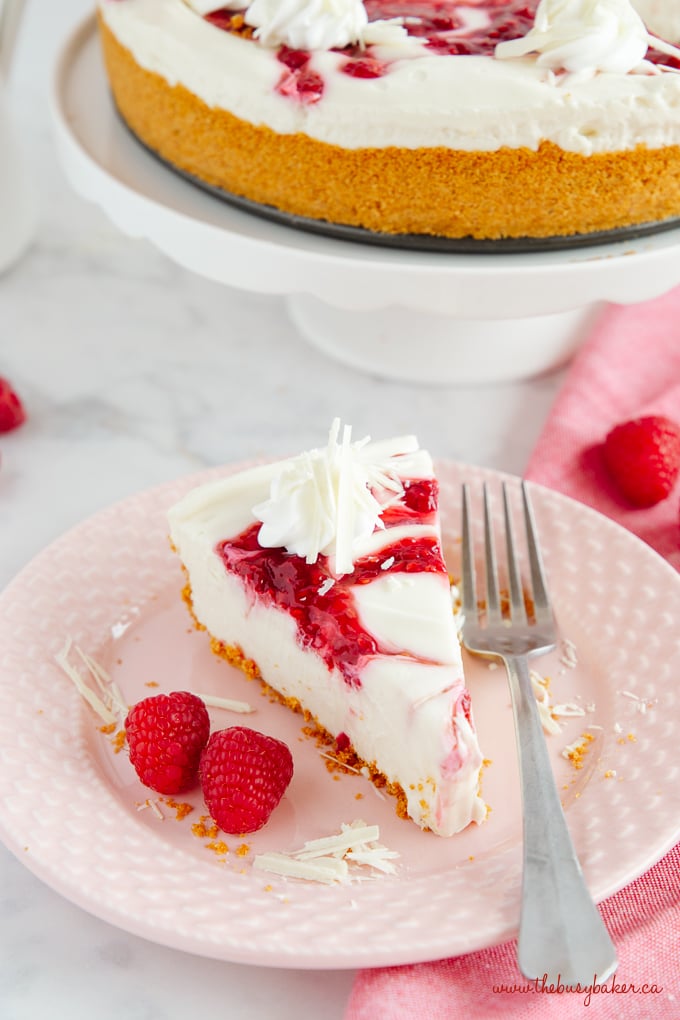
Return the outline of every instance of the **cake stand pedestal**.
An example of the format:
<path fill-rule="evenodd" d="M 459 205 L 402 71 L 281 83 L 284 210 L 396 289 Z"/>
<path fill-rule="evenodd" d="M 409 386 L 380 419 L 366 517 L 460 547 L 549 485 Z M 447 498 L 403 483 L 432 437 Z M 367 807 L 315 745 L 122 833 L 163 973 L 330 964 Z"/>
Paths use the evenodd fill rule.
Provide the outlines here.
<path fill-rule="evenodd" d="M 369 373 L 412 382 L 450 384 L 497 382 L 533 376 L 558 367 L 569 359 L 584 337 L 599 305 L 545 315 L 504 319 L 461 317 L 456 312 L 436 314 L 423 309 L 395 305 L 362 311 L 335 308 L 314 297 L 295 295 L 287 299 L 289 314 L 303 335 L 328 355 Z"/>
<path fill-rule="evenodd" d="M 605 303 L 633 304 L 661 295 L 680 282 L 680 229 L 596 247 L 536 253 L 460 254 L 398 250 L 321 236 L 275 223 L 236 208 L 185 181 L 149 154 L 124 128 L 112 105 L 100 55 L 94 17 L 89 17 L 66 39 L 55 72 L 51 100 L 56 142 L 65 172 L 76 191 L 99 205 L 125 234 L 147 239 L 177 263 L 208 278 L 245 290 L 285 296 L 291 318 L 304 337 L 331 357 L 380 377 L 432 384 L 473 384 L 525 378 L 554 369 L 568 360 L 586 335 L 589 323 Z"/>

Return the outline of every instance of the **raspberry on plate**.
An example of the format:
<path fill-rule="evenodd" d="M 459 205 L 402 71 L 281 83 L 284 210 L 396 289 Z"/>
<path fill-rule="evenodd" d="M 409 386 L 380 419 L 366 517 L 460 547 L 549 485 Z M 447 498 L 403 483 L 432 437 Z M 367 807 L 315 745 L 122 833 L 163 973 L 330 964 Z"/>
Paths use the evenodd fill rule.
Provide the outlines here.
<path fill-rule="evenodd" d="M 26 418 L 25 410 L 18 396 L 9 382 L 4 378 L 0 377 L 0 432 L 7 432 L 12 430 L 22 424 Z"/>
<path fill-rule="evenodd" d="M 208 740 L 210 729 L 210 722 L 207 708 L 202 700 L 189 692 L 173 692 L 149 697 L 139 702 L 130 710 L 125 721 L 125 727 L 131 762 L 143 784 L 161 794 L 174 795 L 198 785 L 198 768 L 201 754 Z"/>
<path fill-rule="evenodd" d="M 636 507 L 649 507 L 666 498 L 671 492 L 680 473 L 680 425 L 665 416 L 649 415 L 619 424 L 606 435 L 603 450 L 604 461 L 613 480 L 622 494 Z"/>
<path fill-rule="evenodd" d="M 253 832 L 263 827 L 280 801 L 293 776 L 293 762 L 290 750 L 282 741 L 246 727 L 236 726 L 213 733 L 201 756 L 200 777 L 204 798 L 212 818 L 222 830 L 228 833 L 246 833 Z"/>

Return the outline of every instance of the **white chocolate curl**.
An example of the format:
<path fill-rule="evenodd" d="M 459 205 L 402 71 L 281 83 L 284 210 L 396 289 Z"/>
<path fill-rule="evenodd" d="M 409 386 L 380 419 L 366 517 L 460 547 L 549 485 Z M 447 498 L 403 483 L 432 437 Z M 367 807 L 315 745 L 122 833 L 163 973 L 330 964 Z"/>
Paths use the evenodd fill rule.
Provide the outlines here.
<path fill-rule="evenodd" d="M 253 508 L 254 516 L 263 523 L 259 533 L 259 545 L 268 548 L 283 548 L 313 564 L 321 553 L 333 557 L 336 575 L 351 573 L 354 565 L 353 550 L 354 544 L 383 526 L 381 516 L 388 502 L 377 500 L 372 490 L 376 488 L 396 500 L 404 493 L 401 481 L 390 472 L 389 457 L 385 458 L 384 444 L 379 444 L 380 456 L 376 459 L 368 439 L 351 443 L 351 427 L 345 426 L 339 441 L 340 422 L 337 418 L 332 425 L 327 446 L 304 453 L 290 461 L 272 484 L 269 499 Z M 411 452 L 418 447 L 414 437 L 405 437 L 389 455 Z"/>

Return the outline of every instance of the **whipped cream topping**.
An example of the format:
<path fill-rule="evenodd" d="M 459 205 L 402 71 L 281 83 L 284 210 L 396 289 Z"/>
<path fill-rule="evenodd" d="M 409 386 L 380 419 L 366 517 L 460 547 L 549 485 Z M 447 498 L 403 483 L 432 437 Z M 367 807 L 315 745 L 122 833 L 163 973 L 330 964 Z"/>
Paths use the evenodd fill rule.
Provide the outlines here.
<path fill-rule="evenodd" d="M 403 493 L 403 485 L 384 457 L 384 445 L 380 446 L 381 455 L 377 459 L 368 437 L 358 442 L 351 442 L 351 427 L 345 426 L 339 440 L 340 421 L 336 418 L 331 427 L 327 447 L 306 452 L 287 462 L 272 482 L 269 499 L 253 508 L 253 515 L 263 523 L 259 533 L 259 544 L 266 548 L 281 547 L 313 564 L 321 553 L 334 557 L 336 574 L 352 573 L 356 547 L 383 526 L 380 516 L 390 501 L 379 503 L 372 490 L 377 487 L 397 498 Z M 392 453 L 409 453 L 418 448 L 414 437 L 406 437 Z"/>
<path fill-rule="evenodd" d="M 629 0 L 541 0 L 537 9 L 533 28 L 524 38 L 500 43 L 495 50 L 495 56 L 500 59 L 520 57 L 537 52 L 537 65 L 553 71 L 564 71 L 581 75 L 593 75 L 599 72 L 622 74 L 645 68 L 644 60 L 648 47 L 660 42 L 650 37 L 642 19 Z M 677 56 L 680 52 L 664 44 L 662 51 Z"/>
<path fill-rule="evenodd" d="M 494 151 L 502 147 L 537 149 L 542 141 L 550 141 L 566 151 L 588 155 L 645 146 L 653 148 L 680 144 L 680 74 L 596 74 L 589 77 L 566 75 L 565 87 L 555 88 L 551 71 L 539 66 L 537 59 L 499 60 L 489 56 L 451 56 L 434 54 L 426 48 L 378 47 L 376 57 L 393 60 L 389 74 L 375 81 L 352 78 L 338 70 L 347 59 L 336 51 L 314 51 L 309 66 L 326 84 L 322 101 L 310 106 L 294 103 L 277 93 L 282 67 L 274 50 L 213 27 L 191 10 L 185 0 L 100 0 L 99 9 L 107 26 L 143 67 L 174 84 L 180 83 L 210 106 L 227 110 L 246 121 L 286 134 L 302 132 L 314 139 L 351 149 L 369 146 L 442 147 L 471 151 Z M 652 19 L 653 0 L 634 0 L 655 33 L 673 28 L 659 16 Z M 671 42 L 680 42 L 680 17 L 676 35 L 668 36 Z"/>
<path fill-rule="evenodd" d="M 237 10 L 247 7 L 244 16 L 245 23 L 255 29 L 255 36 L 264 46 L 275 47 L 282 45 L 301 50 L 327 50 L 354 45 L 406 42 L 410 39 L 401 23 L 401 19 L 386 19 L 370 22 L 363 0 L 254 0 L 248 5 L 242 0 L 229 0 L 225 3 L 208 0 L 185 0 L 197 13 L 204 15 L 218 9 Z"/>

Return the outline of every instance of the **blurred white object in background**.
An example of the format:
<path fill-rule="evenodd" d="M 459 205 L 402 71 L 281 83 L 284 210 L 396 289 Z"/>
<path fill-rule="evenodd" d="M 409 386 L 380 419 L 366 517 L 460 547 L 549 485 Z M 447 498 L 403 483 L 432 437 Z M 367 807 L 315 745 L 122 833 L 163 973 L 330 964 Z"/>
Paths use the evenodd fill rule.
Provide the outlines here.
<path fill-rule="evenodd" d="M 19 131 L 12 119 L 10 98 L 7 87 L 13 51 L 18 31 L 24 0 L 0 0 L 0 273 L 10 268 L 22 255 L 33 239 L 37 222 L 37 205 L 31 179 L 26 169 L 22 155 Z"/>

